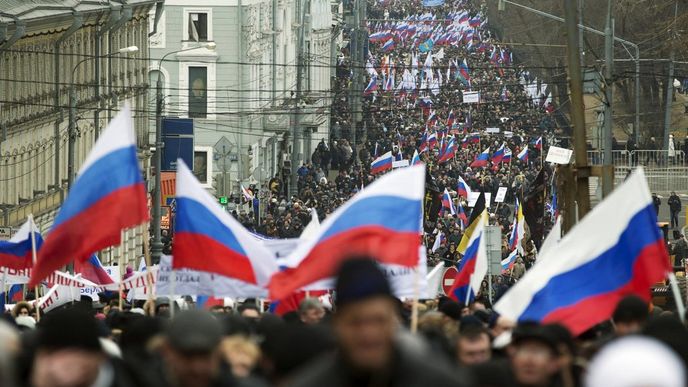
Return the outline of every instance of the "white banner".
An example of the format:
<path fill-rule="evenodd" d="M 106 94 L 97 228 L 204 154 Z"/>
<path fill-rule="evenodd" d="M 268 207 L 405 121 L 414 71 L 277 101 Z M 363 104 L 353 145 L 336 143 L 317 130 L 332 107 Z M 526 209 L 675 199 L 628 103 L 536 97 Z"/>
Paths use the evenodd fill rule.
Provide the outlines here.
<path fill-rule="evenodd" d="M 464 91 L 463 94 L 463 103 L 480 103 L 480 93 L 478 92 L 468 91 Z"/>
<path fill-rule="evenodd" d="M 548 151 L 547 156 L 545 161 L 557 164 L 569 164 L 573 151 L 569 149 L 554 146 L 550 146 Z"/>
<path fill-rule="evenodd" d="M 495 200 L 496 203 L 500 203 L 504 202 L 507 192 L 507 187 L 499 187 L 497 193 Z"/>
<path fill-rule="evenodd" d="M 468 203 L 468 207 L 474 207 L 476 202 L 480 195 L 480 192 L 475 191 L 473 192 L 468 193 L 468 197 L 467 199 Z M 491 204 L 491 194 L 492 193 L 489 192 L 485 193 L 486 208 L 489 208 Z"/>
<path fill-rule="evenodd" d="M 197 271 L 185 269 L 175 270 L 175 274 L 174 295 L 200 295 L 218 297 L 244 298 L 249 297 L 267 297 L 267 290 L 245 282 L 213 274 Z M 161 296 L 168 296 L 172 293 L 171 282 L 171 275 L 172 271 L 171 264 L 172 257 L 164 254 L 161 258 L 156 284 L 156 295 Z"/>

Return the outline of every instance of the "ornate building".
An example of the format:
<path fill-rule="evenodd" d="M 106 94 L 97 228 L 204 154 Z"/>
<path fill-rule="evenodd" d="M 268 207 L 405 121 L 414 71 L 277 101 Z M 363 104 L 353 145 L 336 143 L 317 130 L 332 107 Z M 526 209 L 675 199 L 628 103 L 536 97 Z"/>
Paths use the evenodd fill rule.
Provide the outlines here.
<path fill-rule="evenodd" d="M 304 131 L 299 134 L 301 160 L 309 158 L 317 142 L 327 137 L 329 130 L 328 114 L 330 82 L 332 12 L 329 0 L 166 0 L 160 24 L 164 24 L 151 39 L 151 85 L 161 76 L 164 81 L 165 116 L 194 117 L 195 141 L 195 172 L 207 186 L 218 194 L 238 193 L 238 183 L 262 183 L 279 171 L 291 151 L 290 129 L 293 122 L 296 104 L 300 103 L 300 124 Z M 297 62 L 299 49 L 303 55 L 305 66 L 302 75 L 302 100 L 296 102 Z M 225 154 L 219 154 L 217 143 L 228 144 Z M 303 45 L 299 46 L 299 35 L 303 20 L 304 33 Z M 208 42 L 216 43 L 213 50 L 202 47 Z M 168 54 L 162 65 L 156 60 Z M 199 169 L 207 167 L 207 173 Z"/>
<path fill-rule="evenodd" d="M 157 0 L 65 1 L 47 0 L 23 1 L 0 0 L 0 224 L 17 226 L 24 222 L 28 214 L 33 214 L 42 231 L 47 232 L 66 193 L 69 154 L 73 153 L 74 171 L 78 170 L 100 132 L 124 101 L 128 101 L 134 109 L 142 166 L 149 165 L 149 127 L 147 107 L 149 14 L 155 11 Z M 121 251 L 131 260 L 141 251 L 141 230 L 130 230 L 123 246 L 113 249 L 103 260 L 111 260 Z M 69 86 L 74 84 L 76 99 L 76 129 L 73 133 L 73 147 L 68 146 Z M 139 51 L 130 55 L 114 55 L 121 47 L 137 46 Z"/>

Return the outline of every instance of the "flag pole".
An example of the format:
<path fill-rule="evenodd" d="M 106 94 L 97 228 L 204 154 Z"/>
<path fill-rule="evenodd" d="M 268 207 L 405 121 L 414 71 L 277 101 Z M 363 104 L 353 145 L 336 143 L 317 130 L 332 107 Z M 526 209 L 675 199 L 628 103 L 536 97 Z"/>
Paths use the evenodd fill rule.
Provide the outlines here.
<path fill-rule="evenodd" d="M 120 254 L 118 262 L 120 274 L 120 279 L 118 288 L 119 294 L 119 309 L 121 313 L 123 310 L 123 276 L 126 271 L 124 267 L 124 250 L 125 250 L 124 246 L 125 242 L 124 237 L 124 230 L 120 230 Z"/>
<path fill-rule="evenodd" d="M 677 309 L 677 312 L 682 323 L 685 323 L 686 316 L 685 315 L 686 309 L 680 292 L 679 287 L 675 273 L 672 271 L 667 274 L 675 301 Z"/>
<path fill-rule="evenodd" d="M 176 303 L 175 299 L 176 283 L 176 273 L 174 269 L 172 263 L 171 267 L 170 288 L 170 296 L 169 294 L 170 302 L 170 318 L 174 319 L 175 313 L 175 309 Z"/>
<path fill-rule="evenodd" d="M 36 266 L 37 258 L 37 252 L 35 234 L 34 229 L 35 225 L 33 215 L 29 213 L 28 218 L 30 224 L 30 228 L 29 226 L 31 240 L 32 256 L 32 260 L 34 268 Z M 36 320 L 40 321 L 39 293 L 39 285 L 35 285 L 35 292 L 34 296 L 35 300 L 36 316 Z"/>
<path fill-rule="evenodd" d="M 418 327 L 418 315 L 420 291 L 419 286 L 419 281 L 420 271 L 417 266 L 414 270 L 414 280 L 413 285 L 414 289 L 414 293 L 412 305 L 411 319 L 411 323 L 410 330 L 411 328 L 411 333 L 416 334 Z"/>
<path fill-rule="evenodd" d="M 154 303 L 153 292 L 153 288 L 152 284 L 151 275 L 152 266 L 150 254 L 150 247 L 148 235 L 149 222 L 145 222 L 142 226 L 141 224 L 144 249 L 144 259 L 146 266 L 146 270 L 147 272 L 145 278 L 147 289 L 147 300 L 149 305 Z M 155 308 L 153 308 L 150 316 L 155 316 Z"/>
<path fill-rule="evenodd" d="M 472 290 L 471 281 L 473 274 L 469 275 L 468 289 L 467 291 L 465 303 L 465 307 L 469 307 L 470 298 L 470 294 Z"/>
<path fill-rule="evenodd" d="M 3 305 L 5 305 L 8 300 L 7 297 L 6 282 L 7 272 L 7 268 L 3 267 L 2 268 L 2 273 L 3 271 L 2 278 L 2 282 L 1 286 L 2 286 L 1 290 L 3 298 Z M 3 311 L 0 311 L 0 313 L 4 313 L 4 309 Z"/>

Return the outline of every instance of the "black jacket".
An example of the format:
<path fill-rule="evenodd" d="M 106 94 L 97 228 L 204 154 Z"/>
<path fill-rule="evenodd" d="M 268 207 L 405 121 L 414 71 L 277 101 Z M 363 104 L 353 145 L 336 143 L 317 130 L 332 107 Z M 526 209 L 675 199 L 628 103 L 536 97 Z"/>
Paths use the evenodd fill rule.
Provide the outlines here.
<path fill-rule="evenodd" d="M 391 369 L 386 372 L 381 372 L 376 374 L 358 375 L 347 366 L 345 361 L 340 356 L 336 354 L 325 357 L 314 363 L 292 378 L 291 382 L 286 385 L 290 387 L 352 387 L 356 386 L 367 387 L 395 387 L 399 386 L 408 387 L 461 387 L 470 385 L 466 374 L 452 369 L 439 358 L 424 356 L 414 351 L 404 350 L 399 346 L 396 351 L 396 359 Z"/>

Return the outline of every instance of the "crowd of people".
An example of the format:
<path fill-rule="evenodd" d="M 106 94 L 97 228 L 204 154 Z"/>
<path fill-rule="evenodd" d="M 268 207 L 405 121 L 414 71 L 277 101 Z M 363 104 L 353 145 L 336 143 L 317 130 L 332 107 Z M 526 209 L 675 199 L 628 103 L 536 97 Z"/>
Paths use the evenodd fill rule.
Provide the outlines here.
<path fill-rule="evenodd" d="M 26 323 L 35 314 L 30 304 L 22 303 L 0 318 L 0 384 L 4 387 L 158 386 L 190 387 L 231 386 L 453 386 L 480 387 L 496 386 L 685 387 L 688 361 L 688 332 L 677 316 L 632 295 L 620 300 L 610 321 L 595 326 L 575 338 L 561 325 L 524 322 L 517 325 L 494 313 L 488 303 L 478 299 L 467 306 L 443 297 L 418 303 L 403 302 L 394 297 L 385 274 L 369 257 L 356 257 L 344 262 L 338 271 L 333 302 L 304 297 L 297 310 L 279 316 L 268 312 L 252 298 L 233 305 L 216 305 L 201 309 L 190 300 L 160 298 L 141 304 L 118 306 L 117 300 L 97 305 L 88 300 L 44 314 L 37 323 Z"/>
<path fill-rule="evenodd" d="M 520 255 L 509 269 L 494 276 L 491 290 L 486 285 L 468 305 L 443 297 L 418 301 L 396 299 L 381 269 L 368 256 L 349 259 L 339 269 L 333 295 L 301 299 L 297 309 L 278 316 L 256 299 L 202 306 L 189 297 L 173 300 L 161 297 L 154 300 L 119 303 L 118 294 L 100 294 L 101 302 L 94 303 L 88 298 L 40 317 L 30 302 L 20 302 L 0 319 L 0 386 L 64 387 L 69 386 L 420 386 L 620 386 L 687 386 L 688 331 L 677 314 L 635 297 L 620 299 L 612 318 L 575 337 L 562 325 L 528 322 L 516 324 L 493 312 L 490 299 L 497 300 L 535 264 L 538 242 L 525 237 Z M 298 238 L 316 211 L 321 221 L 377 177 L 371 170 L 372 161 L 389 151 L 396 160 L 411 160 L 417 152 L 426 167 L 426 187 L 438 199 L 446 189 L 454 205 L 470 213 L 469 198 L 459 191 L 460 179 L 474 192 L 490 193 L 494 199 L 500 187 L 508 188 L 504 202 L 490 204 L 490 223 L 502 226 L 503 259 L 513 251 L 508 239 L 513 227 L 514 203 L 527 193 L 543 168 L 548 186 L 555 171 L 542 160 L 548 145 L 569 146 L 570 135 L 549 95 L 487 27 L 485 3 L 455 0 L 430 8 L 415 0 L 368 1 L 369 41 L 365 68 L 356 69 L 347 45 L 341 50 L 332 84 L 331 140 L 321 142 L 307 161 L 298 167 L 296 190 L 289 190 L 290 175 L 278 174 L 260 192 L 260 204 L 250 203 L 250 212 L 231 207 L 234 216 L 251 231 L 269 238 Z M 444 209 L 426 215 L 424 241 L 429 265 L 459 265 L 463 255 L 457 250 L 466 228 L 459 216 Z M 362 122 L 352 123 L 350 84 L 356 70 L 366 71 L 367 86 L 363 91 Z M 557 207 L 551 189 L 547 195 L 549 212 L 543 213 L 545 230 L 553 223 Z M 464 102 L 466 92 L 480 92 L 480 103 Z M 501 150 L 508 149 L 512 156 L 508 162 L 493 158 Z M 458 149 L 448 158 L 441 158 L 451 140 Z M 672 223 L 681 199 L 672 194 Z M 487 150 L 488 161 L 478 166 L 471 164 Z M 174 239 L 164 234 L 166 253 Z M 683 254 L 688 255 L 688 246 L 682 243 Z"/>

